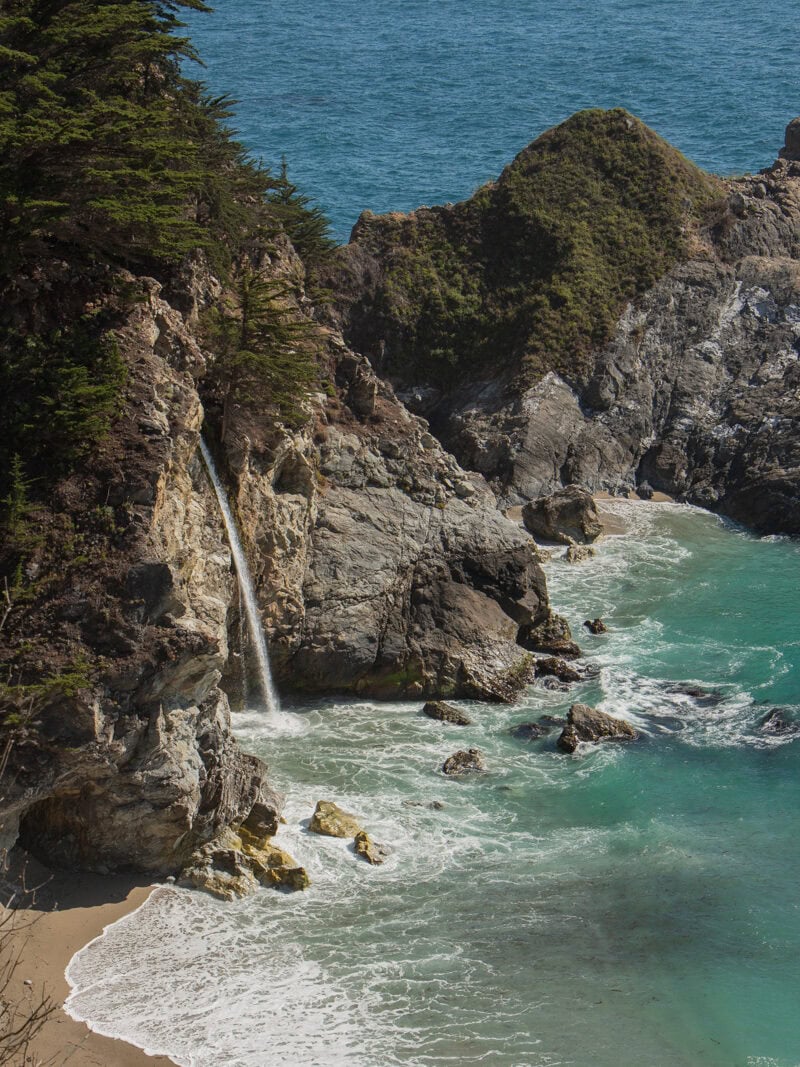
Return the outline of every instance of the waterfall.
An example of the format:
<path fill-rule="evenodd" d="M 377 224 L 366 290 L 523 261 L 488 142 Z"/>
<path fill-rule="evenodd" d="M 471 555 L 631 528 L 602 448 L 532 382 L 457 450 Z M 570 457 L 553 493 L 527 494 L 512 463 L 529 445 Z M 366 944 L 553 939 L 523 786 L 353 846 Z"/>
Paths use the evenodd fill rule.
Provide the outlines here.
<path fill-rule="evenodd" d="M 267 646 L 256 602 L 252 580 L 225 489 L 220 480 L 212 457 L 202 436 L 199 441 L 199 446 L 222 513 L 238 579 L 240 594 L 244 604 L 252 643 L 255 649 L 262 691 L 267 710 L 271 713 L 277 713 L 279 709 L 279 700 L 272 679 Z"/>

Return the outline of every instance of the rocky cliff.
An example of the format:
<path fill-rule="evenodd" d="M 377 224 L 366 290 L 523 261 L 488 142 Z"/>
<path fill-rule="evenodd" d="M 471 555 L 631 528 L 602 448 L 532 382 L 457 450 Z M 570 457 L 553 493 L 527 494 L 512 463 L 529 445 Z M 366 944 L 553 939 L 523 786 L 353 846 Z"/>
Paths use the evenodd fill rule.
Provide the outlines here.
<path fill-rule="evenodd" d="M 763 531 L 800 533 L 800 267 L 800 179 L 796 122 L 790 126 L 780 160 L 760 174 L 722 183 L 701 176 L 624 112 L 592 113 L 570 120 L 529 147 L 498 180 L 464 204 L 401 216 L 362 216 L 331 277 L 338 293 L 336 318 L 350 342 L 370 359 L 466 468 L 484 473 L 503 504 L 518 503 L 571 483 L 619 493 L 646 484 L 718 511 Z M 479 346 L 465 344 L 462 327 L 479 323 Z M 419 338 L 437 341 L 429 360 L 420 359 Z M 594 293 L 599 276 L 605 287 L 602 300 Z M 423 283 L 432 299 L 416 299 Z M 660 259 L 651 255 L 654 243 L 665 252 Z"/>
<path fill-rule="evenodd" d="M 105 869 L 128 867 L 163 873 L 180 869 L 195 849 L 232 827 L 262 838 L 276 830 L 282 800 L 268 787 L 262 762 L 241 752 L 231 732 L 227 690 L 236 693 L 241 680 L 238 599 L 222 520 L 197 448 L 205 416 L 202 399 L 215 354 L 199 328 L 199 311 L 219 297 L 220 283 L 198 265 L 174 286 L 170 304 L 154 279 L 117 276 L 128 295 L 112 333 L 127 374 L 121 412 L 106 439 L 26 510 L 25 551 L 2 622 L 3 844 L 18 840 L 50 863 Z M 237 514 L 281 688 L 312 692 L 349 691 L 383 696 L 462 695 L 507 700 L 533 672 L 529 649 L 545 644 L 553 621 L 532 540 L 497 511 L 495 498 L 480 476 L 469 476 L 338 335 L 323 329 L 318 336 L 319 391 L 306 399 L 301 417 L 290 421 L 245 401 L 232 411 L 221 442 L 213 389 L 208 395 L 211 438 Z M 307 315 L 300 264 L 285 241 L 260 268 L 273 279 L 294 280 L 296 314 Z"/>

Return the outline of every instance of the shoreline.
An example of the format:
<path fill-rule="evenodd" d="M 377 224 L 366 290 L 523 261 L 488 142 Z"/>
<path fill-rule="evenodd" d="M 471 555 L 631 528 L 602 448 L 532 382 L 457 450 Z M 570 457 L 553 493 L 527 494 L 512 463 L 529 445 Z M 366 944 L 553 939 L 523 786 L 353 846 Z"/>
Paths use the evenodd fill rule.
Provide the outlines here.
<path fill-rule="evenodd" d="M 50 996 L 55 1009 L 31 1044 L 31 1063 L 67 1064 L 71 1067 L 174 1067 L 174 1061 L 163 1055 L 150 1056 L 142 1049 L 124 1041 L 100 1035 L 67 1014 L 63 1006 L 71 990 L 64 972 L 74 955 L 103 932 L 104 928 L 138 908 L 148 897 L 155 885 L 145 876 L 129 875 L 104 876 L 79 872 L 50 871 L 31 857 L 19 856 L 14 852 L 11 875 L 24 869 L 26 886 L 38 887 L 33 902 L 15 912 L 23 924 L 18 937 L 21 960 L 15 974 L 12 988 L 29 983 L 35 998 L 42 989 Z"/>

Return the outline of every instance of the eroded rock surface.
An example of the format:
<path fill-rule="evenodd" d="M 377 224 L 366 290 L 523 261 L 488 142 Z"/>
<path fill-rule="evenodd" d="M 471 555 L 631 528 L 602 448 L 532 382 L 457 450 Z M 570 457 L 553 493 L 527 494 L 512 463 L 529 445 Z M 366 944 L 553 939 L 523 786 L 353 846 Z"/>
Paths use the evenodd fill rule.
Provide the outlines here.
<path fill-rule="evenodd" d="M 595 503 L 590 493 L 576 485 L 570 485 L 549 495 L 528 502 L 522 509 L 522 518 L 526 529 L 535 537 L 568 545 L 575 543 L 587 544 L 595 540 L 601 535 L 603 528 Z"/>
<path fill-rule="evenodd" d="M 631 741 L 636 739 L 638 735 L 632 726 L 624 720 L 614 718 L 585 704 L 577 703 L 570 708 L 567 718 L 567 723 L 558 739 L 557 744 L 562 751 L 573 754 L 581 742 L 596 743 L 607 741 Z"/>
<path fill-rule="evenodd" d="M 452 724 L 466 726 L 472 724 L 472 719 L 463 711 L 443 701 L 428 701 L 423 708 L 423 714 L 430 718 L 440 721 Z"/>
<path fill-rule="evenodd" d="M 317 805 L 309 823 L 308 831 L 322 835 L 341 838 L 354 838 L 363 831 L 357 816 L 345 811 L 333 802 L 320 800 Z"/>
<path fill-rule="evenodd" d="M 461 750 L 448 757 L 443 764 L 441 769 L 444 774 L 450 776 L 456 776 L 485 771 L 487 767 L 484 757 L 478 749 L 472 748 L 466 750 Z"/>

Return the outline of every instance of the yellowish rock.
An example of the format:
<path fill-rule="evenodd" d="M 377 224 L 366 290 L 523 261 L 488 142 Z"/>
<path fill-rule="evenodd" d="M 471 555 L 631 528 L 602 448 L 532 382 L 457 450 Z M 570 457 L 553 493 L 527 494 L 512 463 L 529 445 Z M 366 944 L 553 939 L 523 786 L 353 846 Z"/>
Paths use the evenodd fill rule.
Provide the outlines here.
<path fill-rule="evenodd" d="M 317 804 L 315 811 L 309 823 L 309 831 L 323 835 L 341 838 L 354 838 L 363 831 L 356 816 L 341 809 L 333 802 L 321 800 Z"/>

